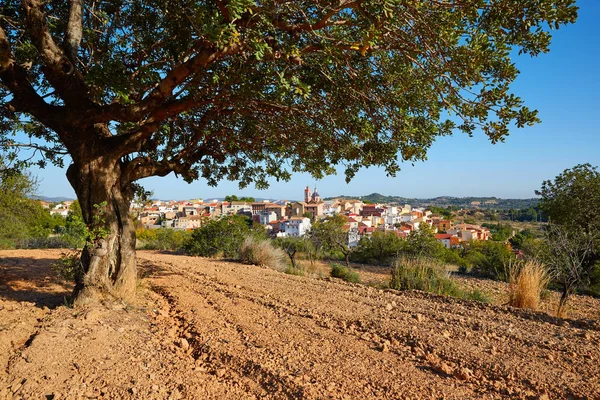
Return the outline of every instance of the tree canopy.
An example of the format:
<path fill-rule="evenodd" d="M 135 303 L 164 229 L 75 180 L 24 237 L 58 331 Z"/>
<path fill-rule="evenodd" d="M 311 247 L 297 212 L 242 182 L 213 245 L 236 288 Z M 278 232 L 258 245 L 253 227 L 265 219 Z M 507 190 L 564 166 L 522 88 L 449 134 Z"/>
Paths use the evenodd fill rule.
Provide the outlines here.
<path fill-rule="evenodd" d="M 213 185 L 222 177 L 265 187 L 267 175 L 288 179 L 291 171 L 307 171 L 317 176 L 333 171 L 331 166 L 344 162 L 350 177 L 360 166 L 383 165 L 392 174 L 398 170 L 398 162 L 422 159 L 435 137 L 450 134 L 454 128 L 471 134 L 478 126 L 495 142 L 507 135 L 511 123 L 520 126 L 536 122 L 536 114 L 509 90 L 519 71 L 509 57 L 513 50 L 533 55 L 548 51 L 551 36 L 548 30 L 576 20 L 574 0 L 479 0 L 457 1 L 343 0 L 335 2 L 305 1 L 286 2 L 239 0 L 201 2 L 192 0 L 72 1 L 6 0 L 0 12 L 0 85 L 2 145 L 11 146 L 30 145 L 16 142 L 9 133 L 22 129 L 32 139 L 31 146 L 58 162 L 68 152 L 76 163 L 84 153 L 80 146 L 104 141 L 113 155 L 127 164 L 122 172 L 127 181 L 175 172 L 188 181 L 202 176 Z M 289 164 L 279 162 L 283 156 Z"/>
<path fill-rule="evenodd" d="M 539 207 L 553 223 L 572 229 L 582 230 L 587 233 L 600 232 L 600 174 L 595 166 L 588 164 L 582 164 L 565 170 L 553 180 L 544 181 L 540 190 L 535 192 L 540 196 Z"/>

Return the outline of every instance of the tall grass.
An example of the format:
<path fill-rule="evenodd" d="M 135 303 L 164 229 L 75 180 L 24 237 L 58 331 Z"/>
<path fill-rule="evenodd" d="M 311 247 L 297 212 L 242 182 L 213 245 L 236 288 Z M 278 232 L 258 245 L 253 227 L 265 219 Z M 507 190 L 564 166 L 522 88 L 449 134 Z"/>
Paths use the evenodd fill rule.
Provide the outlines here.
<path fill-rule="evenodd" d="M 514 262 L 508 265 L 507 269 L 508 273 L 509 289 L 509 305 L 520 308 L 526 308 L 534 310 L 539 309 L 542 294 L 549 282 L 551 277 L 546 268 L 542 263 L 535 261 L 526 261 L 524 262 Z"/>
<path fill-rule="evenodd" d="M 418 257 L 418 258 L 403 257 L 396 258 L 392 266 L 392 277 L 390 287 L 399 290 L 420 290 L 433 293 L 458 297 L 460 290 L 450 278 L 450 274 L 445 270 L 437 260 Z"/>
<path fill-rule="evenodd" d="M 355 283 L 360 283 L 360 276 L 355 271 L 350 268 L 348 268 L 339 264 L 332 264 L 330 274 L 333 277 L 341 279 L 348 282 Z"/>
<path fill-rule="evenodd" d="M 412 258 L 401 256 L 396 259 L 392 265 L 392 278 L 390 282 L 390 287 L 397 290 L 419 290 L 437 294 L 456 297 L 464 299 L 490 303 L 490 297 L 484 292 L 479 290 L 467 291 L 462 290 L 451 278 L 449 272 L 436 260 L 422 257 Z"/>
<path fill-rule="evenodd" d="M 282 271 L 285 269 L 285 262 L 286 256 L 284 251 L 274 246 L 270 240 L 261 239 L 251 235 L 245 238 L 240 248 L 239 257 L 242 262 L 249 264 L 264 266 L 277 270 Z"/>

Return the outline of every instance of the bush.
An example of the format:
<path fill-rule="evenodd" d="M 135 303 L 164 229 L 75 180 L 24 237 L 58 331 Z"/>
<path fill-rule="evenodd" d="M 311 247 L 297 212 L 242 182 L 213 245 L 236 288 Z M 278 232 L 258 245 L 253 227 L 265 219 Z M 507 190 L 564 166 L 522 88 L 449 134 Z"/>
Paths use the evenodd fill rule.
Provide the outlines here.
<path fill-rule="evenodd" d="M 542 294 L 550 280 L 550 276 L 545 266 L 539 262 L 531 261 L 525 262 L 514 262 L 507 266 L 509 281 L 509 305 L 520 308 L 526 308 L 534 310 L 538 310 Z"/>
<path fill-rule="evenodd" d="M 506 281 L 508 276 L 508 272 L 506 268 L 515 258 L 508 246 L 501 242 L 485 241 L 472 242 L 466 257 L 473 267 L 473 271 L 481 275 L 504 281 Z"/>
<path fill-rule="evenodd" d="M 392 268 L 392 278 L 390 282 L 390 288 L 398 290 L 420 290 L 436 294 L 456 297 L 468 300 L 490 303 L 491 299 L 489 295 L 483 291 L 477 289 L 470 291 L 464 291 L 456 285 L 454 281 L 450 278 L 450 273 L 445 270 L 438 260 L 427 258 L 415 258 L 399 257 L 394 262 Z"/>
<path fill-rule="evenodd" d="M 392 268 L 392 278 L 390 283 L 390 287 L 397 290 L 420 290 L 437 294 L 461 297 L 463 294 L 451 279 L 449 273 L 442 267 L 438 261 L 426 258 L 415 258 L 399 257 L 394 262 Z"/>
<path fill-rule="evenodd" d="M 61 253 L 61 257 L 56 261 L 52 264 L 51 268 L 54 273 L 62 280 L 68 282 L 75 282 L 77 278 L 83 274 L 83 270 L 81 262 L 81 252 L 69 252 L 67 253 Z"/>
<path fill-rule="evenodd" d="M 405 247 L 406 241 L 397 236 L 395 232 L 388 232 L 376 231 L 370 236 L 366 236 L 361 239 L 356 250 L 351 253 L 350 260 L 356 262 L 381 265 L 388 265 L 397 254 L 399 252 Z"/>
<path fill-rule="evenodd" d="M 240 261 L 248 264 L 264 266 L 280 271 L 284 270 L 285 254 L 283 250 L 274 246 L 269 239 L 261 239 L 254 236 L 247 236 L 244 240 L 240 248 L 239 255 Z"/>
<path fill-rule="evenodd" d="M 189 240 L 185 243 L 184 248 L 189 254 L 207 257 L 213 257 L 221 254 L 225 257 L 233 258 L 238 256 L 240 248 L 244 240 L 251 232 L 249 226 L 249 220 L 244 216 L 229 216 L 219 219 L 212 220 L 201 227 L 194 230 Z"/>
<path fill-rule="evenodd" d="M 348 282 L 355 283 L 360 283 L 360 276 L 354 271 L 350 268 L 348 268 L 339 264 L 333 264 L 330 273 L 332 277 L 338 278 Z"/>
<path fill-rule="evenodd" d="M 138 241 L 138 247 L 142 249 L 149 250 L 174 251 L 182 251 L 186 242 L 190 240 L 192 233 L 188 231 L 163 228 L 158 229 L 140 229 L 136 231 L 136 237 Z"/>
<path fill-rule="evenodd" d="M 305 270 L 301 268 L 298 267 L 296 268 L 290 265 L 288 265 L 284 270 L 283 272 L 287 274 L 299 276 L 304 276 L 305 274 Z"/>

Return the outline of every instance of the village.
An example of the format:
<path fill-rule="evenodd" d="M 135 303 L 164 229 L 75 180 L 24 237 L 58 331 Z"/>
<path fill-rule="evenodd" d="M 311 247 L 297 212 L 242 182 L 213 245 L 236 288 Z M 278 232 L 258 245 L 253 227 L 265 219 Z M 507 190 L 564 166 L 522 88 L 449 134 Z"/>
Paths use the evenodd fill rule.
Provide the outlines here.
<path fill-rule="evenodd" d="M 461 242 L 489 240 L 490 234 L 488 228 L 462 222 L 457 223 L 438 215 L 427 209 L 415 208 L 408 204 L 401 206 L 382 204 L 369 204 L 359 200 L 323 200 L 316 188 L 312 190 L 307 186 L 304 190 L 304 201 L 267 200 L 258 202 L 205 200 L 173 201 L 154 200 L 145 205 L 132 203 L 131 209 L 145 229 L 164 229 L 191 230 L 201 227 L 206 221 L 232 215 L 246 215 L 255 223 L 263 225 L 270 237 L 302 237 L 310 231 L 313 222 L 317 220 L 325 220 L 335 215 L 343 215 L 348 219 L 345 228 L 348 233 L 348 247 L 355 247 L 363 237 L 368 237 L 376 231 L 392 232 L 403 238 L 423 224 L 429 225 L 435 233 L 435 237 L 447 248 L 455 247 Z M 50 212 L 62 212 L 69 207 L 63 203 Z"/>

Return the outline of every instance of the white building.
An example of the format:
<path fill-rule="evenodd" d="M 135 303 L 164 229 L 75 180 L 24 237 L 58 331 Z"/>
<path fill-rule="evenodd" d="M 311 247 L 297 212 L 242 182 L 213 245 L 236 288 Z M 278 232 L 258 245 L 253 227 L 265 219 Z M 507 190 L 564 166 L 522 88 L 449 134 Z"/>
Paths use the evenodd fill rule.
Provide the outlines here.
<path fill-rule="evenodd" d="M 281 230 L 285 236 L 292 237 L 303 237 L 311 228 L 311 223 L 309 218 L 303 217 L 292 217 L 288 220 L 281 223 Z"/>
<path fill-rule="evenodd" d="M 276 213 L 272 211 L 264 210 L 259 213 L 259 223 L 262 225 L 267 225 L 271 222 L 279 220 L 278 219 L 278 217 Z"/>

